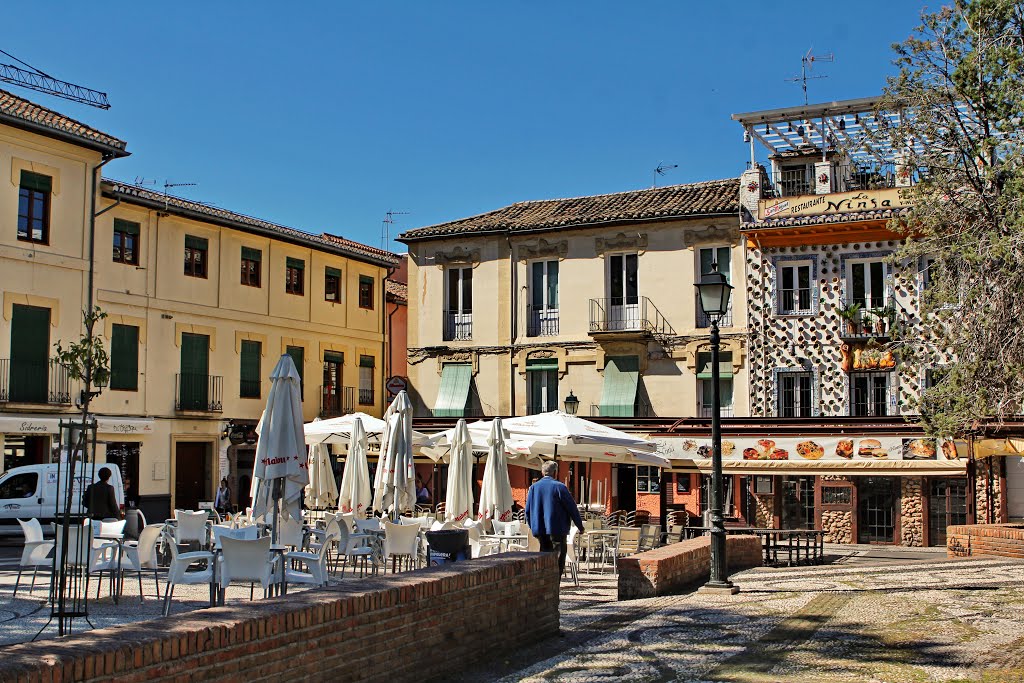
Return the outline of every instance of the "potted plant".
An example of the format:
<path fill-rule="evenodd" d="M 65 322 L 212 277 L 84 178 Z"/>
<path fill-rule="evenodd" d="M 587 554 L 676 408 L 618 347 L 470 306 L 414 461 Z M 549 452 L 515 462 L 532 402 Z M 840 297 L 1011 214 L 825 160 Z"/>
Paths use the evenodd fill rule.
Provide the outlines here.
<path fill-rule="evenodd" d="M 850 303 L 837 309 L 837 311 L 841 318 L 846 321 L 846 326 L 849 334 L 857 334 L 857 326 L 860 321 L 862 304 L 856 303 Z"/>

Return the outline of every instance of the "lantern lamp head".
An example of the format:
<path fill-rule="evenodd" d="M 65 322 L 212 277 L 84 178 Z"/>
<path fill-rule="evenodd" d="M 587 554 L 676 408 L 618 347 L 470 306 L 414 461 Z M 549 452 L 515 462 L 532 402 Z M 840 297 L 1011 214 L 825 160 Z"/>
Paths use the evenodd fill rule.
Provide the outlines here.
<path fill-rule="evenodd" d="M 706 315 L 716 320 L 728 312 L 731 293 L 733 288 L 728 282 L 725 275 L 719 272 L 717 263 L 712 263 L 712 271 L 702 274 L 700 282 L 695 285 L 698 290 L 701 306 Z"/>

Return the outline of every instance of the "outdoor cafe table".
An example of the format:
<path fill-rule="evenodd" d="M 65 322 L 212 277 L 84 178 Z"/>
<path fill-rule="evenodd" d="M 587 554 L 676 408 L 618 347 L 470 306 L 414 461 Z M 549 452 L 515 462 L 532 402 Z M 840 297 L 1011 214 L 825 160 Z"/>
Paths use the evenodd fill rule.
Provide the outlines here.
<path fill-rule="evenodd" d="M 613 539 L 618 536 L 619 528 L 604 528 L 602 529 L 588 529 L 581 535 L 586 539 L 584 545 L 585 551 L 598 550 L 598 544 L 601 558 L 605 558 L 609 539 Z M 588 556 L 586 557 L 589 573 L 589 568 L 593 563 L 592 557 Z"/>

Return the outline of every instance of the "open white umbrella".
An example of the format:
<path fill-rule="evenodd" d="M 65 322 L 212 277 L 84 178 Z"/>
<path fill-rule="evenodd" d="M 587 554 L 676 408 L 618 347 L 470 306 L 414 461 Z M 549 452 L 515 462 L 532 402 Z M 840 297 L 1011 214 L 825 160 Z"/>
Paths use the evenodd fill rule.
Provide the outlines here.
<path fill-rule="evenodd" d="M 445 505 L 445 514 L 446 520 L 464 521 L 472 515 L 473 501 L 472 479 L 473 475 L 473 445 L 464 419 L 460 419 L 457 423 L 451 445 Z"/>
<path fill-rule="evenodd" d="M 305 498 L 307 507 L 323 509 L 335 506 L 338 499 L 338 489 L 331 462 L 331 456 L 326 445 L 322 444 L 316 444 L 309 447 L 309 467 L 310 481 L 306 488 Z"/>
<path fill-rule="evenodd" d="M 356 421 L 360 422 L 368 442 L 382 443 L 387 426 L 386 421 L 361 412 L 358 412 L 324 420 L 315 420 L 304 425 L 304 433 L 307 444 L 325 443 L 343 447 L 348 446 L 353 427 Z M 412 442 L 415 447 L 428 446 L 431 442 L 431 437 L 416 431 L 412 431 Z"/>
<path fill-rule="evenodd" d="M 370 509 L 372 494 L 370 484 L 367 460 L 367 440 L 359 419 L 356 419 L 351 430 L 350 441 L 338 499 L 340 511 L 344 513 L 351 512 L 359 519 L 364 518 Z"/>
<path fill-rule="evenodd" d="M 260 420 L 259 431 L 260 435 L 255 458 L 253 516 L 260 517 L 273 510 L 274 516 L 273 530 L 276 536 L 278 508 L 286 519 L 300 519 L 303 490 L 309 481 L 306 449 L 303 434 L 303 422 L 299 375 L 290 356 L 283 354 L 270 375 L 271 385 L 267 406 Z"/>
<path fill-rule="evenodd" d="M 494 519 L 505 522 L 511 521 L 512 509 L 514 501 L 509 477 L 501 418 L 494 418 L 490 436 L 488 440 L 488 454 L 484 471 L 479 508 L 479 519 Z"/>
<path fill-rule="evenodd" d="M 413 509 L 416 501 L 415 476 L 412 436 L 412 405 L 406 392 L 402 391 L 398 394 L 385 413 L 384 418 L 386 425 L 381 443 L 381 454 L 375 478 L 374 495 L 374 508 L 383 512 L 389 512 L 396 517 L 404 511 Z"/>

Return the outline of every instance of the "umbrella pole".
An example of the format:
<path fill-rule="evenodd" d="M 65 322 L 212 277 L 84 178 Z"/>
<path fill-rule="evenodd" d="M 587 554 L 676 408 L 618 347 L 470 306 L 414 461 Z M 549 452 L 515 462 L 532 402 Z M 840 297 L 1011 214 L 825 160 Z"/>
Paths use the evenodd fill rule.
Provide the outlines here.
<path fill-rule="evenodd" d="M 593 478 L 592 472 L 593 460 L 591 457 L 588 462 L 587 475 L 587 493 L 585 501 L 587 511 L 591 510 L 589 505 L 593 502 L 592 498 Z"/>
<path fill-rule="evenodd" d="M 271 531 L 272 544 L 278 544 L 279 530 L 280 500 L 282 496 L 281 489 L 281 479 L 277 478 L 273 480 L 272 496 L 273 506 L 273 515 Z"/>

